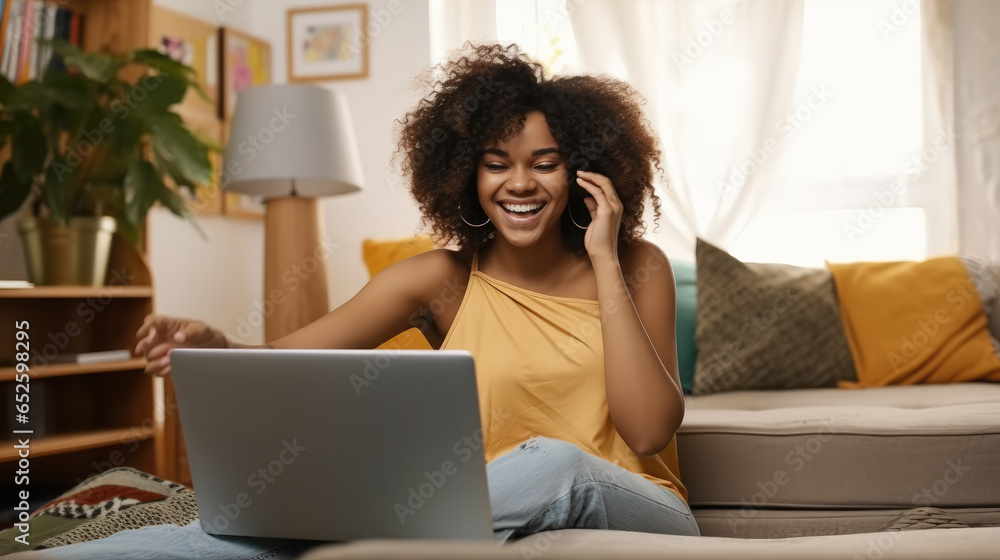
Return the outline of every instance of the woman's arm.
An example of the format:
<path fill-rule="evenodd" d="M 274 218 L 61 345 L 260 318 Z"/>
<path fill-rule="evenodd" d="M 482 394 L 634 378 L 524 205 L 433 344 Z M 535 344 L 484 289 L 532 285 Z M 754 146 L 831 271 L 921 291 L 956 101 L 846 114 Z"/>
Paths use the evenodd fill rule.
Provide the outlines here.
<path fill-rule="evenodd" d="M 384 269 L 371 280 L 350 300 L 312 323 L 264 345 L 246 345 L 229 340 L 223 332 L 200 321 L 150 314 L 137 332 L 136 354 L 148 358 L 146 372 L 157 375 L 170 374 L 169 350 L 180 347 L 268 348 L 279 349 L 306 348 L 373 348 L 411 326 L 425 326 L 426 322 L 417 312 L 441 290 L 444 280 L 462 272 L 460 261 L 453 251 L 435 250 L 402 261 Z"/>
<path fill-rule="evenodd" d="M 598 173 L 578 171 L 577 183 L 593 196 L 583 199 L 593 219 L 583 239 L 596 275 L 603 338 L 606 385 L 609 412 L 618 432 L 633 451 L 640 455 L 653 455 L 666 448 L 683 419 L 684 401 L 677 366 L 675 330 L 676 295 L 673 275 L 666 256 L 652 243 L 641 241 L 629 248 L 619 261 L 618 238 L 623 206 L 611 181 Z M 630 285 L 626 285 L 625 276 L 632 280 Z"/>
<path fill-rule="evenodd" d="M 273 348 L 306 348 L 371 349 L 410 327 L 421 327 L 421 321 L 415 321 L 419 310 L 440 290 L 445 278 L 450 278 L 456 263 L 453 251 L 439 249 L 411 257 L 387 267 L 370 280 L 354 297 L 314 322 L 269 343 Z"/>
<path fill-rule="evenodd" d="M 678 373 L 675 331 L 676 293 L 672 271 L 667 257 L 652 243 L 642 241 L 623 256 L 621 264 L 605 261 L 595 262 L 605 358 L 606 389 L 610 414 L 618 432 L 634 452 L 640 455 L 653 455 L 665 449 L 681 423 L 684 413 L 684 400 Z"/>

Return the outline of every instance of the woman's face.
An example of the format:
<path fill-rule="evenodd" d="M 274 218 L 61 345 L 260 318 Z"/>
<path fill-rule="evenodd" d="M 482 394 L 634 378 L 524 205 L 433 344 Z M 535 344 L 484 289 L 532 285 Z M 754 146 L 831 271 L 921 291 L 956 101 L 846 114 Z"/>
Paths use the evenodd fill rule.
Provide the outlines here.
<path fill-rule="evenodd" d="M 522 247 L 532 245 L 545 235 L 559 235 L 559 221 L 568 201 L 567 167 L 557 143 L 552 136 L 543 114 L 537 110 L 525 114 L 524 127 L 518 135 L 505 142 L 487 146 L 477 166 L 477 187 L 480 204 L 500 235 L 513 245 Z"/>

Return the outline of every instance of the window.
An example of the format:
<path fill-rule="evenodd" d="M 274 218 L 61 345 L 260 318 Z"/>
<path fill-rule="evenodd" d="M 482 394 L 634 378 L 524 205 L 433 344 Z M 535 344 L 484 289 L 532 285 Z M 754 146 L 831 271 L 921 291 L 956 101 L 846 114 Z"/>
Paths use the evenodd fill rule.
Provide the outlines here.
<path fill-rule="evenodd" d="M 787 262 L 804 265 L 822 265 L 824 261 L 921 259 L 927 256 L 925 210 L 915 205 L 920 173 L 937 157 L 923 150 L 919 9 L 904 11 L 901 2 L 884 0 L 806 0 L 800 66 L 795 97 L 797 109 L 806 103 L 814 87 L 830 91 L 829 100 L 814 108 L 789 140 L 784 187 L 776 208 L 769 215 L 753 221 L 730 250 L 738 257 L 749 260 Z"/>

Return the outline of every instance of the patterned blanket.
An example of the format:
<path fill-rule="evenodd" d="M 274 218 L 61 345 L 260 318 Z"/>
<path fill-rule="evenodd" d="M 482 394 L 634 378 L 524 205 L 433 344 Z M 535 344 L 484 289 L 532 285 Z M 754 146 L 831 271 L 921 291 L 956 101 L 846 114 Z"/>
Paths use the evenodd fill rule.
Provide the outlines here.
<path fill-rule="evenodd" d="M 103 472 L 86 480 L 49 503 L 37 509 L 30 518 L 30 538 L 27 545 L 16 539 L 24 533 L 16 526 L 0 532 L 0 556 L 26 550 L 45 549 L 104 538 L 124 530 L 164 524 L 184 526 L 198 518 L 194 492 L 186 487 L 128 467 L 120 467 Z"/>

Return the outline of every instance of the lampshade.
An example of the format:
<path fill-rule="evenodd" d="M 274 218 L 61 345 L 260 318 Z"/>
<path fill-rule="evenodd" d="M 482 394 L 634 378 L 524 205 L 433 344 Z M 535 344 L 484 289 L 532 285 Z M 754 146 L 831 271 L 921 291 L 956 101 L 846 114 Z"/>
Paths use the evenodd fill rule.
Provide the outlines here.
<path fill-rule="evenodd" d="M 224 189 L 269 198 L 290 196 L 317 197 L 336 195 L 360 190 L 364 184 L 361 163 L 346 98 L 343 94 L 323 87 L 308 85 L 279 84 L 251 87 L 239 92 L 225 154 L 224 170 L 229 182 Z"/>

